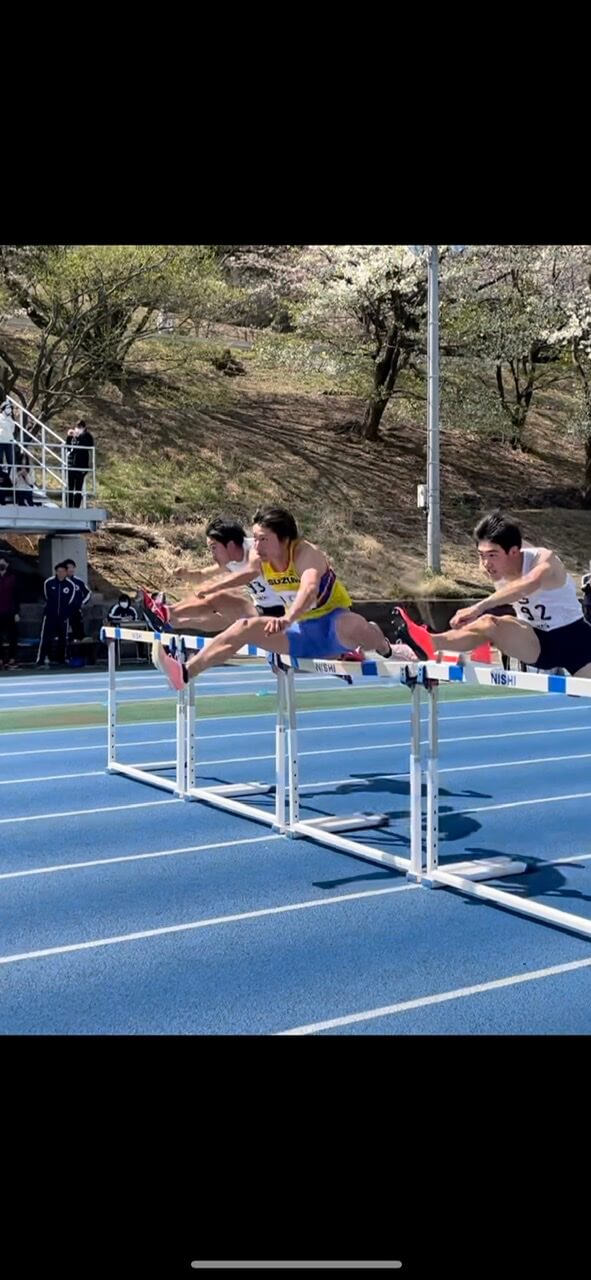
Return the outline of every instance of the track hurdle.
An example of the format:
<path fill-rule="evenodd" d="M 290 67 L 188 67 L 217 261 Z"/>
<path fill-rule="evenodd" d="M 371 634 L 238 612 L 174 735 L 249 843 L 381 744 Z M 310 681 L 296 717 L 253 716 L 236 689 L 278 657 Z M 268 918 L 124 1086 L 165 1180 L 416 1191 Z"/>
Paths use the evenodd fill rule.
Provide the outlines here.
<path fill-rule="evenodd" d="M 100 635 L 108 650 L 108 748 L 107 771 L 168 791 L 182 798 L 203 798 L 189 795 L 190 788 L 195 784 L 195 691 L 193 684 L 178 693 L 176 705 L 176 753 L 174 759 L 163 761 L 145 761 L 133 766 L 119 760 L 116 649 L 117 641 L 130 641 L 150 647 L 155 643 L 163 643 L 172 648 L 202 649 L 212 642 L 212 638 L 179 635 L 119 627 L 102 627 Z M 241 657 L 267 656 L 266 652 L 249 645 L 240 650 Z M 251 784 L 243 789 L 245 795 L 257 789 L 259 793 L 271 790 L 271 786 Z M 174 776 L 170 778 L 162 777 L 160 772 L 174 770 Z M 229 793 L 237 795 L 240 790 L 239 786 Z M 223 791 L 222 787 L 212 791 Z"/>
<path fill-rule="evenodd" d="M 161 643 L 190 652 L 202 649 L 212 642 L 210 638 L 141 631 L 117 627 L 103 627 L 101 634 L 109 649 L 108 742 L 108 771 L 169 791 L 189 801 L 200 801 L 270 826 L 275 830 L 294 837 L 306 837 L 377 864 L 420 876 L 422 868 L 420 794 L 421 786 L 420 737 L 420 690 L 415 686 L 411 691 L 410 833 L 410 857 L 404 857 L 346 837 L 343 833 L 388 826 L 388 814 L 354 813 L 343 817 L 301 818 L 296 704 L 294 678 L 297 671 L 344 677 L 351 683 L 361 679 L 381 677 L 398 686 L 407 683 L 408 666 L 383 659 L 359 663 L 282 660 L 273 668 L 277 676 L 277 712 L 275 734 L 275 781 L 271 783 L 250 782 L 209 786 L 198 785 L 196 776 L 198 745 L 194 681 L 177 695 L 177 746 L 176 759 L 158 763 L 150 761 L 134 766 L 121 762 L 118 756 L 115 645 L 119 639 L 146 644 Z M 269 657 L 268 651 L 244 645 L 235 657 Z M 274 808 L 265 809 L 248 801 L 264 794 L 274 796 Z M 159 772 L 174 769 L 174 778 L 163 778 Z"/>
<path fill-rule="evenodd" d="M 440 866 L 438 845 L 439 803 L 437 768 L 438 717 L 438 686 L 426 686 L 429 699 L 429 749 L 427 762 L 428 778 L 426 820 L 427 836 L 425 866 L 422 882 L 426 887 L 447 887 L 539 921 L 557 926 L 569 932 L 591 938 L 591 919 L 538 902 L 506 889 L 500 889 L 485 882 L 504 876 L 521 876 L 530 869 L 526 860 L 493 858 L 462 862 L 449 862 Z M 435 673 L 435 664 L 430 663 L 425 666 L 432 677 L 443 682 L 459 682 L 486 687 L 506 687 L 554 695 L 591 698 L 591 679 L 539 673 L 508 671 L 467 666 L 443 665 Z"/>
<path fill-rule="evenodd" d="M 284 685 L 289 729 L 288 738 L 289 797 L 290 807 L 287 834 L 292 837 L 307 837 L 334 849 L 371 862 L 420 877 L 422 866 L 420 797 L 421 791 L 420 734 L 420 687 L 412 678 L 408 666 L 383 659 L 369 660 L 359 663 L 324 660 L 296 660 L 282 657 L 275 665 L 279 687 Z M 351 681 L 376 677 L 387 678 L 391 683 L 411 685 L 410 788 L 410 857 L 394 854 L 340 833 L 388 826 L 388 814 L 354 814 L 338 817 L 329 815 L 319 818 L 303 818 L 300 814 L 300 804 L 296 709 L 294 675 L 298 670 L 327 675 L 344 676 Z"/>
<path fill-rule="evenodd" d="M 176 754 L 174 759 L 163 761 L 147 761 L 134 766 L 122 762 L 119 758 L 116 651 L 117 641 L 124 640 L 152 646 L 153 634 L 145 631 L 116 627 L 103 627 L 100 634 L 101 640 L 107 644 L 108 658 L 108 698 L 107 703 L 108 737 L 107 773 L 124 775 L 132 779 L 182 796 L 186 787 L 186 737 L 187 695 L 185 690 L 177 698 L 176 713 Z M 159 771 L 174 769 L 174 778 L 162 777 Z"/>
<path fill-rule="evenodd" d="M 194 684 L 177 696 L 177 756 L 167 767 L 176 767 L 175 781 L 159 777 L 155 770 L 166 767 L 162 764 L 124 765 L 117 760 L 114 643 L 110 645 L 109 682 L 109 732 L 108 769 L 155 786 L 164 787 L 185 798 L 202 801 L 274 827 L 288 836 L 308 838 L 344 853 L 396 869 L 429 888 L 449 888 L 531 918 L 591 938 L 591 919 L 555 908 L 486 882 L 525 875 L 531 866 L 524 858 L 503 856 L 439 864 L 438 704 L 440 683 L 458 683 L 591 698 L 591 680 L 530 672 L 515 672 L 493 667 L 443 662 L 403 664 L 383 659 L 354 663 L 329 660 L 292 660 L 282 657 L 277 665 L 278 689 L 275 784 L 229 784 L 214 788 L 196 786 L 195 711 Z M 352 815 L 346 818 L 301 819 L 294 675 L 299 671 L 346 677 L 350 682 L 378 676 L 409 687 L 411 698 L 410 793 L 410 857 L 406 859 L 344 836 L 342 832 L 386 824 L 386 815 Z M 181 637 L 106 627 L 102 633 L 105 640 L 132 639 L 144 643 L 162 642 L 197 649 L 209 642 L 201 637 Z M 428 736 L 425 758 L 421 760 L 420 717 L 423 690 L 428 698 Z M 244 797 L 274 791 L 275 805 L 273 812 L 245 803 Z M 269 656 L 250 645 L 244 656 Z M 422 836 L 423 815 L 426 819 L 424 842 Z M 423 780 L 426 798 L 425 813 L 423 803 Z"/>

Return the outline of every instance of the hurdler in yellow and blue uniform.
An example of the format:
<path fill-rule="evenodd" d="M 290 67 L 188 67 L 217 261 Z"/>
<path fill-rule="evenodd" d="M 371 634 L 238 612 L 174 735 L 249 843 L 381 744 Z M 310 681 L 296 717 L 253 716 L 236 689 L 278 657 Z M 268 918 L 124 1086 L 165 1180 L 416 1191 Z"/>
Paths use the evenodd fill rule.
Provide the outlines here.
<path fill-rule="evenodd" d="M 285 634 L 289 642 L 290 656 L 297 658 L 320 658 L 340 653 L 343 647 L 336 633 L 335 625 L 338 617 L 351 608 L 352 600 L 345 586 L 336 576 L 334 569 L 329 564 L 319 582 L 316 603 L 297 620 L 286 628 Z M 278 570 L 268 561 L 261 560 L 261 566 L 266 582 L 283 601 L 287 611 L 292 604 L 301 588 L 301 579 L 294 562 L 298 546 L 303 539 L 297 538 L 289 543 L 289 562 L 286 570 Z"/>

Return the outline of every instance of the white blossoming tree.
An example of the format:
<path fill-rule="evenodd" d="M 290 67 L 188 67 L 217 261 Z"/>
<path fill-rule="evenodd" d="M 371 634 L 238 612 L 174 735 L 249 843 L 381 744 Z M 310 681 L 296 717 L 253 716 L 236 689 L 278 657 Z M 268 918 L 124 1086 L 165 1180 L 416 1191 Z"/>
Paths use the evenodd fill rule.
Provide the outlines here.
<path fill-rule="evenodd" d="M 577 435 L 582 437 L 584 445 L 584 462 L 583 489 L 587 498 L 591 497 L 591 246 L 560 246 L 557 251 L 556 290 L 560 313 L 557 325 L 549 334 L 549 343 L 554 347 L 567 353 L 576 377 L 575 383 L 578 393 L 572 426 Z"/>
<path fill-rule="evenodd" d="M 371 442 L 377 440 L 383 415 L 402 371 L 414 367 L 414 356 L 424 344 L 427 277 L 424 262 L 414 256 L 406 246 L 386 245 L 326 245 L 314 247 L 301 263 L 308 270 L 310 283 L 306 300 L 299 308 L 298 329 L 303 335 L 320 340 L 340 354 L 348 354 L 352 361 L 365 361 L 370 378 L 370 391 L 362 418 L 356 426 L 360 435 Z"/>
<path fill-rule="evenodd" d="M 472 246 L 462 257 L 450 259 L 442 291 L 443 301 L 442 352 L 459 358 L 457 384 L 480 422 L 487 422 L 493 436 L 508 441 L 513 449 L 525 448 L 524 431 L 534 396 L 540 385 L 547 387 L 561 376 L 562 344 L 549 340 L 562 318 L 560 291 L 564 264 L 560 253 L 554 246 Z"/>

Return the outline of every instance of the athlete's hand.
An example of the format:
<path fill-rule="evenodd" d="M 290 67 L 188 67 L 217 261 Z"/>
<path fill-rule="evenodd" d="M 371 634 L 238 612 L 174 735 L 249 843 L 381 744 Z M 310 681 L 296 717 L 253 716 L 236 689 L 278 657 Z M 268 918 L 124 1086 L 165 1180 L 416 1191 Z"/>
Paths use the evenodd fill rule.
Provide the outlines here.
<path fill-rule="evenodd" d="M 452 629 L 457 629 L 469 625 L 473 622 L 481 615 L 482 610 L 480 604 L 476 604 L 459 610 L 451 617 L 450 625 Z"/>
<path fill-rule="evenodd" d="M 271 635 L 280 633 L 286 630 L 287 626 L 289 626 L 289 620 L 284 616 L 280 617 L 269 617 L 265 624 L 265 633 Z"/>

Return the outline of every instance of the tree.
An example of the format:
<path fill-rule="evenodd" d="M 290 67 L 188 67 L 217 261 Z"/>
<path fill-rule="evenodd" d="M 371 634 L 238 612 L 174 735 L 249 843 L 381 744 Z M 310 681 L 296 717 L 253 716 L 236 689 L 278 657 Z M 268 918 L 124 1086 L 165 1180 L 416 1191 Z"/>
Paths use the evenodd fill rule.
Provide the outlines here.
<path fill-rule="evenodd" d="M 205 301 L 219 270 L 209 248 L 202 246 L 4 246 L 0 246 L 0 277 L 4 298 L 26 315 L 38 331 L 32 374 L 26 381 L 7 339 L 0 351 L 5 367 L 5 390 L 14 391 L 29 410 L 35 409 L 46 422 L 75 399 L 109 380 L 121 388 L 130 351 L 139 340 L 157 331 L 157 319 L 162 309 L 177 311 L 182 321 L 190 319 Z"/>
<path fill-rule="evenodd" d="M 413 357 L 424 345 L 424 324 L 427 284 L 425 265 L 404 246 L 317 246 L 306 263 L 311 277 L 307 300 L 300 309 L 299 326 L 301 331 L 323 340 L 341 352 L 348 350 L 353 358 L 363 357 L 370 373 L 370 390 L 363 417 L 356 429 L 364 439 L 377 441 L 383 415 L 403 370 L 414 367 Z"/>
<path fill-rule="evenodd" d="M 224 319 L 229 311 L 234 322 L 257 328 L 273 328 L 280 332 L 294 332 L 293 305 L 303 297 L 309 281 L 309 265 L 305 259 L 306 246 L 282 245 L 234 245 L 230 246 L 213 246 L 228 291 Z"/>
<path fill-rule="evenodd" d="M 591 246 L 561 246 L 557 256 L 556 289 L 559 308 L 558 324 L 548 337 L 551 346 L 567 352 L 576 375 L 579 392 L 578 413 L 573 423 L 574 430 L 583 437 L 584 449 L 583 491 L 586 497 L 591 497 Z"/>
<path fill-rule="evenodd" d="M 548 366 L 560 362 L 560 350 L 548 340 L 559 316 L 558 280 L 561 268 L 556 248 L 552 246 L 476 246 L 449 263 L 444 292 L 443 350 L 450 355 L 463 356 L 480 387 L 481 413 L 501 425 L 500 435 L 515 449 L 524 447 L 524 431 L 535 392 L 543 375 L 545 385 L 549 385 Z"/>

